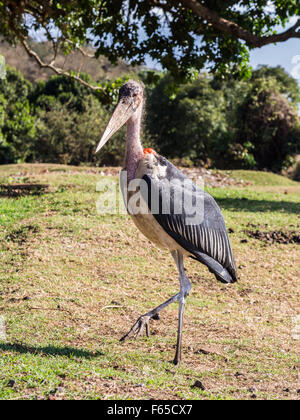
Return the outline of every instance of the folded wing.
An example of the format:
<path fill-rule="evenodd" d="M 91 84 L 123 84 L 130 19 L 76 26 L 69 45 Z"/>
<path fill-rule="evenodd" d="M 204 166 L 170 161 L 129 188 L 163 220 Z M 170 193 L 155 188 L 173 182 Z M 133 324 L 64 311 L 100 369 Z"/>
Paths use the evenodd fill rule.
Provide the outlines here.
<path fill-rule="evenodd" d="M 166 232 L 183 248 L 191 254 L 191 257 L 206 265 L 219 281 L 227 283 L 231 283 L 237 281 L 237 271 L 231 246 L 224 220 L 219 207 L 212 197 L 194 184 L 169 162 L 164 159 L 164 163 L 168 166 L 167 177 L 161 180 L 153 178 L 148 175 L 144 175 L 143 179 L 147 185 L 148 196 L 144 198 L 151 212 L 157 221 Z M 182 206 L 178 206 L 179 198 L 181 199 Z"/>

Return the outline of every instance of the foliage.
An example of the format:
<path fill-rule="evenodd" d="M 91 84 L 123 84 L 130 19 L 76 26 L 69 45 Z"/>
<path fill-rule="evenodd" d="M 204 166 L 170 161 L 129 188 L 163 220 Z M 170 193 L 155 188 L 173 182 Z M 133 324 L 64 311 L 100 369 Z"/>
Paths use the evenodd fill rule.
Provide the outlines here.
<path fill-rule="evenodd" d="M 272 79 L 256 79 L 253 84 L 243 104 L 238 111 L 239 120 L 240 122 L 238 135 L 242 140 L 244 146 L 250 145 L 256 165 L 260 169 L 269 169 L 275 171 L 279 171 L 292 163 L 288 157 L 296 152 L 300 145 L 300 140 L 299 119 L 295 110 L 285 97 L 281 95 L 277 86 Z"/>
<path fill-rule="evenodd" d="M 300 161 L 296 162 L 292 175 L 293 179 L 300 182 Z"/>
<path fill-rule="evenodd" d="M 296 79 L 289 75 L 281 66 L 271 67 L 265 65 L 261 65 L 257 70 L 253 71 L 252 76 L 252 80 L 261 79 L 271 79 L 271 78 L 275 79 L 278 88 L 281 93 L 292 103 L 296 106 L 300 104 L 300 89 Z"/>
<path fill-rule="evenodd" d="M 214 162 L 217 167 L 224 168 L 265 168 L 271 170 L 280 170 L 292 163 L 292 156 L 300 149 L 299 120 L 293 108 L 297 111 L 300 100 L 300 89 L 297 81 L 293 78 L 280 66 L 274 67 L 263 66 L 254 71 L 249 82 L 236 80 L 232 78 L 222 81 L 215 78 L 212 83 L 215 90 L 222 90 L 226 101 L 227 137 L 220 143 Z M 256 122 L 249 122 L 253 118 L 261 118 L 267 106 L 267 99 L 275 89 L 277 93 L 273 99 L 278 103 L 270 108 L 267 116 L 260 125 L 256 126 Z M 273 157 L 272 162 L 264 160 L 262 156 L 266 152 L 262 147 L 262 143 L 268 143 L 270 148 L 276 143 L 279 148 L 277 158 Z M 280 126 L 285 122 L 289 127 L 286 138 L 281 138 L 279 145 L 277 136 L 281 135 Z M 270 92 L 260 96 L 261 103 L 258 107 L 257 98 L 257 88 L 262 84 L 261 88 Z M 280 120 L 275 116 L 280 109 L 283 113 Z M 269 127 L 272 119 L 273 132 Z M 249 130 L 248 124 L 252 124 L 252 130 Z M 290 114 L 294 116 L 289 123 Z M 251 102 L 251 111 L 247 108 Z"/>
<path fill-rule="evenodd" d="M 249 76 L 248 62 L 249 58 L 249 49 L 277 42 L 283 42 L 292 37 L 299 37 L 299 21 L 288 31 L 279 34 L 275 33 L 278 25 L 285 26 L 291 18 L 300 14 L 298 1 L 266 0 L 236 1 L 207 0 L 199 2 L 192 0 L 161 1 L 151 0 L 90 0 L 86 1 L 76 0 L 65 2 L 58 0 L 25 0 L 21 2 L 10 0 L 0 0 L 0 32 L 5 39 L 11 42 L 21 41 L 27 52 L 38 60 L 43 58 L 34 56 L 26 43 L 26 38 L 33 33 L 44 33 L 45 37 L 54 44 L 54 59 L 59 47 L 66 53 L 87 44 L 93 45 L 97 57 L 101 55 L 106 57 L 114 64 L 121 58 L 133 64 L 143 64 L 147 56 L 157 61 L 177 79 L 187 79 L 194 71 L 208 66 L 211 71 L 221 75 L 233 73 L 240 76 Z M 54 71 L 61 71 L 55 65 L 43 63 Z"/>
<path fill-rule="evenodd" d="M 35 134 L 34 117 L 31 112 L 29 100 L 28 98 L 32 89 L 31 85 L 20 73 L 13 69 L 7 67 L 7 72 L 6 79 L 0 80 L 0 109 L 1 113 L 0 124 L 0 161 L 3 163 L 13 163 L 19 161 L 25 161 L 32 159 L 32 146 Z"/>
<path fill-rule="evenodd" d="M 83 112 L 83 107 L 82 102 L 83 98 L 90 94 L 94 95 L 101 102 L 106 106 L 117 101 L 119 88 L 128 80 L 128 76 L 120 77 L 110 81 L 103 81 L 102 84 L 105 88 L 106 95 L 104 100 L 103 94 L 96 91 L 92 91 L 80 82 L 62 75 L 52 76 L 48 81 L 41 81 L 37 83 L 35 88 L 30 97 L 31 101 L 35 107 L 39 107 L 50 110 L 54 102 L 58 101 L 62 104 L 68 103 L 69 108 L 79 112 Z M 93 82 L 91 76 L 85 73 L 80 74 L 80 79 L 84 81 L 88 84 Z"/>
<path fill-rule="evenodd" d="M 150 93 L 147 108 L 148 113 L 147 124 L 149 130 L 158 150 L 163 154 L 173 158 L 187 158 L 193 161 L 193 163 L 205 162 L 208 158 L 212 156 L 217 145 L 226 134 L 226 121 L 224 116 L 225 106 L 225 102 L 224 97 L 221 91 L 214 91 L 210 84 L 210 79 L 204 74 L 192 83 L 181 87 L 174 99 L 170 99 L 168 92 L 168 88 L 171 81 L 169 76 L 164 77 Z"/>
<path fill-rule="evenodd" d="M 256 168 L 280 171 L 292 163 L 292 158 L 300 149 L 300 126 L 298 117 L 294 107 L 299 96 L 299 88 L 281 68 L 263 68 L 255 72 L 250 82 L 231 79 L 224 81 L 202 73 L 185 85 L 177 85 L 174 96 L 174 78 L 169 74 L 144 71 L 138 75 L 146 83 L 147 105 L 143 136 L 143 144 L 147 147 L 152 147 L 178 164 L 186 166 L 203 165 L 226 169 L 238 168 L 245 169 L 252 169 Z M 2 139 L 0 151 L 0 162 L 34 161 L 63 163 L 77 165 L 83 164 L 102 165 L 122 165 L 125 151 L 125 128 L 118 132 L 99 154 L 94 154 L 95 148 L 113 110 L 113 106 L 103 104 L 96 92 L 92 92 L 77 81 L 61 76 L 54 76 L 46 82 L 39 82 L 33 87 L 16 70 L 8 69 L 8 80 L 1 82 L 0 97 L 0 124 Z M 113 83 L 109 82 L 113 89 L 122 81 L 118 80 Z M 82 74 L 82 78 L 88 81 L 90 76 Z"/>
<path fill-rule="evenodd" d="M 231 79 L 225 82 L 202 75 L 194 81 L 179 88 L 175 98 L 170 98 L 169 85 L 173 83 L 170 76 L 163 77 L 156 86 L 149 91 L 147 126 L 157 149 L 162 153 L 172 158 L 177 157 L 193 164 L 206 163 L 219 168 L 238 168 L 251 169 L 256 168 L 280 171 L 291 163 L 291 158 L 300 148 L 300 142 L 299 119 L 294 108 L 294 104 L 299 94 L 299 87 L 294 85 L 291 78 L 280 69 L 270 69 L 270 76 L 260 79 L 256 73 L 250 83 Z M 274 78 L 276 74 L 280 76 L 278 82 Z"/>
<path fill-rule="evenodd" d="M 84 98 L 91 93 L 88 88 L 63 76 L 54 76 L 46 82 L 40 82 L 36 84 L 35 88 L 30 96 L 30 101 L 35 108 L 40 108 L 46 111 L 51 111 L 57 102 L 62 105 L 67 104 L 68 109 L 80 113 L 84 111 Z M 88 79 L 88 76 L 83 76 L 87 79 Z"/>
<path fill-rule="evenodd" d="M 43 162 L 53 162 L 76 165 L 83 164 L 100 164 L 121 165 L 125 151 L 124 130 L 120 131 L 108 145 L 101 154 L 95 155 L 95 148 L 101 134 L 104 130 L 110 115 L 109 111 L 105 109 L 93 95 L 89 94 L 79 99 L 80 110 L 73 107 L 72 98 L 72 94 L 66 103 L 64 97 L 63 103 L 53 101 L 50 110 L 40 109 L 37 112 L 37 129 L 35 143 L 36 160 Z"/>

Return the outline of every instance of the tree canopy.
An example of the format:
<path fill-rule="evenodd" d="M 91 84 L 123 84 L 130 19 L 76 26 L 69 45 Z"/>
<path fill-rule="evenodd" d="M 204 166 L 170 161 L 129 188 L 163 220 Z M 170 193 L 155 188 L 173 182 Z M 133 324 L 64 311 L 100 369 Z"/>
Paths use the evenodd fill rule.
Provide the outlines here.
<path fill-rule="evenodd" d="M 248 62 L 250 49 L 273 43 L 286 41 L 291 38 L 300 38 L 300 17 L 289 28 L 277 33 L 275 29 L 279 26 L 285 27 L 293 17 L 300 15 L 300 4 L 298 0 L 254 0 L 250 1 L 238 0 L 81 0 L 0 0 L 0 34 L 10 42 L 21 42 L 28 54 L 36 60 L 41 67 L 47 67 L 59 74 L 67 74 L 96 90 L 101 88 L 81 79 L 79 74 L 69 73 L 56 65 L 57 50 L 61 49 L 66 53 L 77 47 L 85 55 L 83 46 L 92 45 L 96 56 L 103 55 L 113 62 L 123 59 L 133 64 L 142 64 L 147 56 L 158 62 L 178 80 L 186 79 L 194 70 L 199 70 L 206 66 L 213 72 L 223 75 L 227 73 L 243 76 L 249 74 Z M 47 62 L 33 50 L 28 42 L 28 36 L 43 33 L 53 46 L 53 58 Z"/>
<path fill-rule="evenodd" d="M 252 79 L 246 81 L 233 79 L 222 81 L 202 72 L 198 77 L 191 81 L 177 86 L 177 95 L 170 98 L 170 86 L 173 82 L 172 75 L 163 73 L 157 74 L 158 81 L 151 85 L 145 83 L 147 91 L 146 112 L 143 134 L 143 145 L 152 148 L 183 165 L 198 165 L 219 168 L 267 169 L 279 172 L 290 165 L 294 155 L 300 151 L 300 120 L 297 114 L 295 104 L 300 94 L 300 88 L 282 68 L 263 68 L 253 73 Z M 0 163 L 33 162 L 47 162 L 79 165 L 80 163 L 95 165 L 121 165 L 125 153 L 124 128 L 118 132 L 99 154 L 94 153 L 97 141 L 111 115 L 114 105 L 103 105 L 96 93 L 76 81 L 61 75 L 54 75 L 47 81 L 41 81 L 33 85 L 23 77 L 21 73 L 7 66 L 7 78 L 0 81 Z M 138 76 L 146 82 L 147 73 L 141 72 Z M 88 75 L 82 74 L 82 80 L 89 80 Z"/>

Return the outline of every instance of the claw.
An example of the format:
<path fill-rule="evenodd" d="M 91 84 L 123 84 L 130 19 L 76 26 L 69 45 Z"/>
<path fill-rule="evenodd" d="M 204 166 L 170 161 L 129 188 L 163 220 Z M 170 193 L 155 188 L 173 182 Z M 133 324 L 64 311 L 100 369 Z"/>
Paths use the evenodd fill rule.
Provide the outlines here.
<path fill-rule="evenodd" d="M 131 337 L 132 335 L 136 339 L 142 334 L 144 326 L 145 328 L 147 337 L 151 336 L 150 335 L 150 331 L 149 324 L 150 316 L 143 315 L 145 316 L 141 316 L 133 326 L 129 332 L 123 336 L 120 340 L 122 342 Z"/>

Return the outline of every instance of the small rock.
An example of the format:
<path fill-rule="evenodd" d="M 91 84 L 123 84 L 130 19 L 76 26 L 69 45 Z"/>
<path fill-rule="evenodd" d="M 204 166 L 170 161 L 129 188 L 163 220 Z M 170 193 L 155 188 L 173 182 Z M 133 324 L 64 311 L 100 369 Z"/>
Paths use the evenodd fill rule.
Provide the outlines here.
<path fill-rule="evenodd" d="M 15 381 L 13 380 L 9 380 L 7 384 L 7 387 L 13 388 L 15 385 Z"/>
<path fill-rule="evenodd" d="M 204 349 L 200 349 L 196 351 L 195 354 L 199 354 L 208 355 L 210 354 L 210 352 Z"/>
<path fill-rule="evenodd" d="M 49 392 L 50 393 L 48 394 L 53 396 L 57 393 L 58 389 L 56 388 L 52 390 Z"/>
<path fill-rule="evenodd" d="M 112 299 L 111 304 L 114 305 L 121 306 L 121 303 L 117 301 L 113 300 Z"/>
<path fill-rule="evenodd" d="M 192 388 L 198 388 L 202 390 L 203 391 L 206 389 L 204 385 L 203 385 L 201 381 L 197 380 L 195 382 L 191 387 Z"/>

